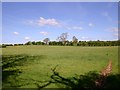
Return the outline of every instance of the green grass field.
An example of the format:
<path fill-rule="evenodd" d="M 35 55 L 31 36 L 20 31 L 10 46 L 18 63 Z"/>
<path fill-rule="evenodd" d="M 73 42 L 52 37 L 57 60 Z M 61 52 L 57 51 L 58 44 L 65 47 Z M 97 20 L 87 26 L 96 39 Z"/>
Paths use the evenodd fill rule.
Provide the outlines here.
<path fill-rule="evenodd" d="M 32 87 L 36 87 L 32 80 L 41 81 L 48 80 L 52 72 L 51 73 L 51 68 L 54 68 L 57 64 L 58 66 L 56 70 L 59 71 L 60 74 L 66 77 L 70 77 L 75 75 L 76 74 L 81 75 L 79 74 L 84 74 L 90 71 L 95 71 L 99 72 L 100 71 L 107 65 L 109 60 L 112 60 L 112 73 L 118 73 L 118 47 L 86 47 L 68 46 L 10 46 L 6 48 L 4 48 L 2 49 L 3 61 L 8 62 L 9 62 L 12 60 L 20 60 L 15 62 L 15 65 L 8 67 L 3 70 L 7 71 L 20 69 L 19 70 L 23 73 L 19 73 L 19 75 L 11 75 L 7 76 L 5 73 L 5 79 L 3 83 L 3 87 L 27 87 L 31 88 Z M 46 86 L 49 87 L 58 87 L 55 85 L 49 85 L 51 86 Z"/>

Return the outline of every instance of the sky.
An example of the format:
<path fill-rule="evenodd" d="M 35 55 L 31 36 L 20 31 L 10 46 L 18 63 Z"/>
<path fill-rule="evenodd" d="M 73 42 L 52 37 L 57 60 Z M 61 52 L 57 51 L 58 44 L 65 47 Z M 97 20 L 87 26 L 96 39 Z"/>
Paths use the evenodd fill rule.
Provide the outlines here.
<path fill-rule="evenodd" d="M 30 2 L 3 2 L 2 5 L 2 43 L 9 43 L 13 44 L 18 43 L 24 43 L 30 41 L 43 41 L 43 39 L 48 38 L 52 41 L 56 41 L 57 37 L 61 35 L 63 33 L 68 33 L 68 38 L 66 39 L 71 41 L 73 36 L 77 37 L 79 41 L 99 40 L 105 40 L 103 41 L 110 40 L 117 40 L 118 38 L 118 3 L 116 2 Z"/>

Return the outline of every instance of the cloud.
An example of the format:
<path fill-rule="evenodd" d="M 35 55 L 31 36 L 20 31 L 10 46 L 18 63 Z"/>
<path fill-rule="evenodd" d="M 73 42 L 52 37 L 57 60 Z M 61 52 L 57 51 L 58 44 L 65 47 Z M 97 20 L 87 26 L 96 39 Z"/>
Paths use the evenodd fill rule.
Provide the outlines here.
<path fill-rule="evenodd" d="M 82 36 L 81 39 L 81 41 L 89 41 L 92 40 L 88 37 Z"/>
<path fill-rule="evenodd" d="M 68 33 L 68 36 L 71 36 L 73 34 Z"/>
<path fill-rule="evenodd" d="M 73 27 L 72 28 L 72 29 L 77 30 L 82 30 L 84 28 L 75 26 Z"/>
<path fill-rule="evenodd" d="M 105 30 L 105 31 L 114 33 L 118 33 L 118 27 L 111 27 Z"/>
<path fill-rule="evenodd" d="M 116 27 L 112 27 L 110 30 L 113 32 L 118 32 L 118 28 Z"/>
<path fill-rule="evenodd" d="M 66 23 L 62 21 L 60 21 L 56 19 L 52 18 L 47 18 L 41 17 L 37 20 L 28 20 L 24 23 L 30 25 L 37 25 L 42 27 L 43 26 L 52 26 L 66 29 L 73 30 L 82 30 L 83 28 L 84 27 L 73 25 L 72 26 L 68 23 Z M 44 34 L 44 33 L 43 32 L 43 34 Z"/>
<path fill-rule="evenodd" d="M 35 22 L 32 20 L 27 20 L 26 22 L 29 24 L 33 24 Z"/>
<path fill-rule="evenodd" d="M 26 40 L 30 40 L 30 37 L 25 37 L 24 39 Z"/>
<path fill-rule="evenodd" d="M 118 37 L 118 33 L 117 33 L 113 34 L 113 35 Z"/>
<path fill-rule="evenodd" d="M 83 37 L 85 36 L 81 37 L 83 39 L 88 39 L 88 37 Z"/>
<path fill-rule="evenodd" d="M 108 12 L 103 12 L 102 15 L 108 19 L 110 21 L 112 21 L 112 19 Z"/>
<path fill-rule="evenodd" d="M 51 18 L 45 19 L 47 18 L 40 17 L 40 18 L 35 20 L 34 18 L 32 21 L 32 19 L 24 21 L 24 24 L 31 25 L 45 26 L 60 26 L 61 24 L 62 23 L 58 22 L 59 21 L 53 18 Z"/>
<path fill-rule="evenodd" d="M 111 32 L 113 36 L 118 37 L 119 36 L 118 32 L 119 33 L 118 29 L 119 30 L 117 27 L 113 27 L 109 29 L 109 32 Z"/>
<path fill-rule="evenodd" d="M 83 27 L 77 26 L 71 26 L 67 27 L 69 26 L 65 27 L 70 30 L 83 30 Z"/>
<path fill-rule="evenodd" d="M 27 20 L 23 22 L 24 24 L 34 26 L 32 25 L 37 25 L 37 22 L 34 20 Z"/>
<path fill-rule="evenodd" d="M 54 26 L 58 26 L 60 23 L 55 19 L 54 18 L 50 19 L 46 19 L 42 17 L 40 17 L 40 19 L 38 21 L 38 25 L 43 26 L 47 25 Z"/>
<path fill-rule="evenodd" d="M 102 15 L 107 17 L 108 16 L 109 16 L 108 12 L 103 12 Z"/>
<path fill-rule="evenodd" d="M 42 32 L 39 33 L 43 35 L 48 35 L 48 32 L 46 32 L 42 31 Z"/>
<path fill-rule="evenodd" d="M 16 32 L 13 32 L 13 34 L 18 35 L 20 33 Z"/>
<path fill-rule="evenodd" d="M 89 23 L 88 26 L 91 27 L 94 25 L 91 23 Z"/>

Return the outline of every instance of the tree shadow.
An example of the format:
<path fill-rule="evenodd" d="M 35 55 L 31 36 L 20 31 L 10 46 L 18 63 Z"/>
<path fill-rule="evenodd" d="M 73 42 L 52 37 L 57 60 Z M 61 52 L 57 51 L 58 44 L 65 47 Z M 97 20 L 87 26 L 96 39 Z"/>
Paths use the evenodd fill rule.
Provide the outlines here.
<path fill-rule="evenodd" d="M 16 66 L 24 65 L 22 64 L 23 60 L 25 60 L 27 57 L 28 56 L 16 55 L 12 56 L 14 55 L 10 56 L 6 55 L 8 56 L 2 56 L 2 81 L 3 83 L 6 82 L 9 76 L 14 75 L 16 76 L 20 74 L 18 73 L 22 73 L 20 69 L 16 68 Z"/>
<path fill-rule="evenodd" d="M 53 73 L 50 77 L 51 80 L 45 82 L 47 83 L 41 86 L 37 83 L 36 84 L 39 89 L 47 88 L 45 87 L 47 86 L 54 83 L 55 84 L 59 84 L 61 86 L 62 84 L 63 88 L 65 88 L 73 90 L 75 89 L 76 90 L 84 89 L 93 90 L 98 88 L 109 89 L 113 88 L 114 89 L 120 89 L 119 85 L 120 83 L 120 74 L 111 74 L 107 76 L 103 77 L 105 76 L 102 76 L 98 73 L 94 71 L 91 71 L 83 75 L 76 75 L 72 77 L 67 77 L 67 78 L 60 75 L 59 72 L 56 71 L 56 67 L 53 69 L 52 70 Z"/>
<path fill-rule="evenodd" d="M 107 76 L 103 76 L 95 71 L 91 71 L 83 75 L 77 75 L 77 74 L 74 76 L 69 77 L 65 77 L 61 75 L 60 74 L 58 71 L 56 71 L 57 66 L 50 70 L 52 70 L 52 75 L 50 75 L 49 80 L 45 81 L 40 81 L 31 79 L 32 83 L 36 85 L 38 89 L 38 90 L 43 89 L 52 84 L 58 85 L 59 86 L 63 88 L 79 90 L 80 89 L 85 89 L 92 90 L 98 88 L 103 88 L 107 89 L 114 88 L 119 89 L 120 87 L 119 88 L 120 78 L 120 74 L 111 74 Z M 23 72 L 19 69 L 15 67 L 20 66 L 24 64 L 28 60 L 29 56 L 22 55 L 18 55 L 16 56 L 3 56 L 2 59 L 2 76 L 3 76 L 2 78 L 3 84 L 7 82 L 8 82 L 9 77 L 12 76 L 17 77 Z M 13 88 L 19 87 L 30 84 L 29 82 L 25 84 L 19 84 L 15 83 L 20 81 L 17 80 L 21 80 L 14 78 L 15 82 L 11 84 L 11 87 L 15 87 Z M 32 60 L 36 58 L 34 57 L 32 57 Z M 41 58 L 43 58 L 42 56 Z M 27 79 L 26 80 L 27 82 Z"/>
<path fill-rule="evenodd" d="M 17 76 L 20 74 L 18 73 L 23 73 L 18 69 L 15 70 L 3 71 L 2 74 L 3 77 L 2 78 L 3 83 L 7 81 L 8 77 L 12 75 Z"/>
<path fill-rule="evenodd" d="M 20 66 L 29 65 L 29 63 L 33 63 L 33 61 L 44 58 L 45 56 L 44 55 L 36 56 L 21 55 L 3 55 L 2 58 L 2 67 L 1 65 L 2 69 L 2 84 L 3 88 L 10 87 L 10 88 L 13 87 L 19 87 L 24 86 L 30 84 L 28 83 L 23 84 L 19 83 L 21 79 L 19 77 L 23 72 L 21 68 L 20 70 Z"/>

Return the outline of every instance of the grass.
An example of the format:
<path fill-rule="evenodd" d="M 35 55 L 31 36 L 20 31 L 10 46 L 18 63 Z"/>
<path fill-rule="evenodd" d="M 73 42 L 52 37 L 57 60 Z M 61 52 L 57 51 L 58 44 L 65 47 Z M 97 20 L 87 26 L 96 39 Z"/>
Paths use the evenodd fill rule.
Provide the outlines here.
<path fill-rule="evenodd" d="M 23 56 L 27 56 L 27 57 L 18 61 L 18 64 L 15 64 L 14 67 L 9 67 L 4 70 L 8 70 L 8 71 L 12 69 L 17 70 L 19 69 L 22 73 L 16 76 L 16 74 L 8 76 L 6 81 L 4 82 L 3 83 L 3 87 L 27 87 L 31 88 L 32 87 L 36 87 L 32 80 L 41 81 L 48 80 L 52 72 L 51 73 L 51 68 L 53 68 L 57 65 L 58 65 L 57 70 L 62 75 L 66 77 L 74 76 L 75 74 L 79 74 L 78 75 L 86 73 L 90 71 L 96 71 L 98 72 L 104 68 L 108 63 L 109 59 L 113 61 L 112 62 L 113 68 L 112 73 L 118 73 L 118 47 L 85 47 L 67 46 L 11 46 L 2 49 L 3 61 L 10 62 L 8 61 L 12 60 L 16 61 L 17 59 L 18 58 Z M 57 87 L 55 84 L 48 86 L 49 87 Z M 9 58 L 10 55 L 13 58 L 11 59 Z M 18 83 L 16 83 L 16 79 L 18 81 Z M 14 77 L 17 77 L 16 78 L 15 80 Z M 19 64 L 20 62 L 20 66 Z M 28 83 L 29 81 L 29 85 Z"/>

